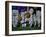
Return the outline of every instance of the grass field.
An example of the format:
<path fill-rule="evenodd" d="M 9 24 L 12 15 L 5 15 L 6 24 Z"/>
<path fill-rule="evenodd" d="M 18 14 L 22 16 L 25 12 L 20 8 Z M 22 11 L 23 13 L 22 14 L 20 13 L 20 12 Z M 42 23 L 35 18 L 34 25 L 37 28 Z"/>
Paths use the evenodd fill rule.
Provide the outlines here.
<path fill-rule="evenodd" d="M 12 25 L 12 31 L 16 31 L 27 30 L 37 30 L 41 29 L 41 25 L 40 27 L 38 27 L 38 23 L 35 27 L 34 24 L 32 24 L 31 28 L 29 23 L 26 23 L 26 27 L 22 27 L 22 24 L 19 22 L 18 21 L 17 27 L 13 27 Z"/>

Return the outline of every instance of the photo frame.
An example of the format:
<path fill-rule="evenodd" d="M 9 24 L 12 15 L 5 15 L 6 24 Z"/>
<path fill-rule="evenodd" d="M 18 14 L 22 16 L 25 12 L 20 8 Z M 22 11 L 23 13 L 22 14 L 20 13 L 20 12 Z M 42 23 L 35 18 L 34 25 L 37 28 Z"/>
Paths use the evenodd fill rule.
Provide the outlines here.
<path fill-rule="evenodd" d="M 6 1 L 5 4 L 5 35 L 7 36 L 11 36 L 22 35 L 26 35 L 39 34 L 45 34 L 45 3 L 41 3 L 31 2 L 26 2 L 12 1 Z"/>

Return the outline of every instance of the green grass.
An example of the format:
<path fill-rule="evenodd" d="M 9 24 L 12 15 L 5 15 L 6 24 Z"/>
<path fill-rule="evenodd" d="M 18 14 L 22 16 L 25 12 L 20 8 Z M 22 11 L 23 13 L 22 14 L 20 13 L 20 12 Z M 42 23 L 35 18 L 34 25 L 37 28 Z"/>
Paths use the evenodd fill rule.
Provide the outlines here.
<path fill-rule="evenodd" d="M 12 31 L 16 31 L 27 30 L 37 30 L 41 29 L 41 27 L 38 27 L 38 23 L 35 27 L 34 24 L 30 27 L 30 25 L 27 21 L 26 26 L 23 30 L 22 25 L 19 21 L 17 27 L 13 27 L 12 25 Z"/>

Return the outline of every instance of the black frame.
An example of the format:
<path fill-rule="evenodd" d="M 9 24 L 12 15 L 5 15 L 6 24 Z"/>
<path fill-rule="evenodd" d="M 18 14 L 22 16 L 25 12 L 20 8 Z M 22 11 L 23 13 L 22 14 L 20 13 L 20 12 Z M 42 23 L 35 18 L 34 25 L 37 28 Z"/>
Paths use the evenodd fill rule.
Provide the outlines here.
<path fill-rule="evenodd" d="M 16 36 L 21 35 L 27 35 L 38 34 L 45 34 L 45 3 L 41 3 L 33 2 L 26 2 L 14 1 L 5 1 L 5 35 L 8 36 L 14 36 L 18 35 Z M 9 3 L 23 3 L 34 4 L 40 4 L 44 5 L 44 32 L 42 33 L 34 33 L 22 34 L 15 34 L 9 35 L 9 12 L 8 14 L 9 10 Z"/>

